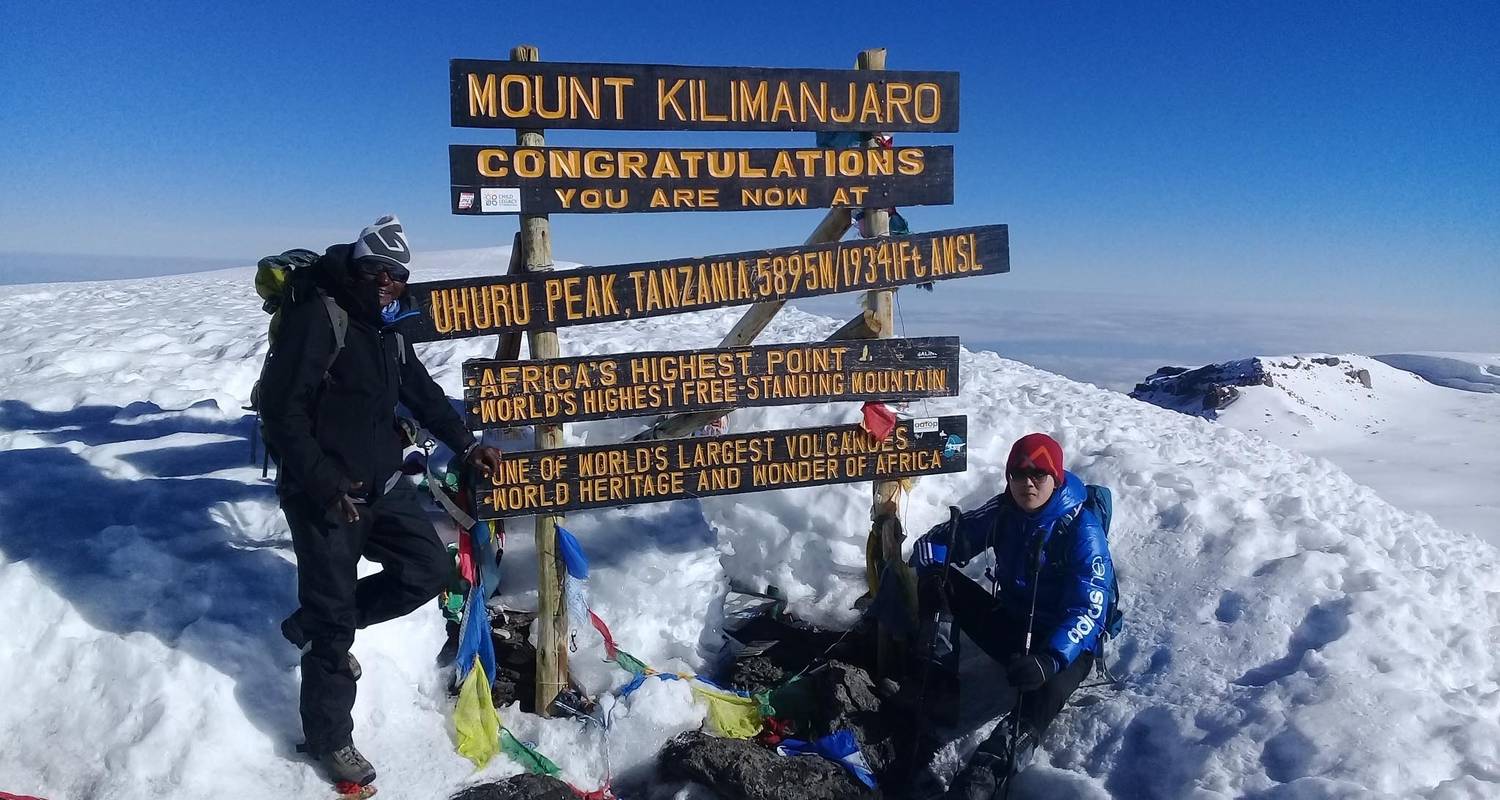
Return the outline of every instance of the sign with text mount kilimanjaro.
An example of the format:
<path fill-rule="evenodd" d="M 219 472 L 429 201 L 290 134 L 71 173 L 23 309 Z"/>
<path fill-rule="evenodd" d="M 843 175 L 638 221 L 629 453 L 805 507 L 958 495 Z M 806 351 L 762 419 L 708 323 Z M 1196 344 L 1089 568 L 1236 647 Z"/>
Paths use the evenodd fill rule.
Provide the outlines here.
<path fill-rule="evenodd" d="M 450 62 L 451 123 L 456 127 L 552 129 L 956 132 L 959 124 L 958 72 L 840 70 L 509 61 L 455 59 Z"/>

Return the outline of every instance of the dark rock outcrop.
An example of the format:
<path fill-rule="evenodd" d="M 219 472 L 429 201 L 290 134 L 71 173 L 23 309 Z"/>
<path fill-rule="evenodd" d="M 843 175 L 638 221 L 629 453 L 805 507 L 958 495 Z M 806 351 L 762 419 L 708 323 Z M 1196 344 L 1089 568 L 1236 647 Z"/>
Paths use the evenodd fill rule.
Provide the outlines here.
<path fill-rule="evenodd" d="M 1161 367 L 1130 393 L 1131 397 L 1165 408 L 1209 419 L 1217 419 L 1218 413 L 1233 404 L 1241 395 L 1241 388 L 1253 386 L 1275 387 L 1279 375 L 1282 388 L 1294 399 L 1301 400 L 1289 387 L 1295 384 L 1294 373 L 1332 368 L 1350 382 L 1366 389 L 1372 388 L 1372 377 L 1370 372 L 1343 358 L 1330 356 L 1290 356 L 1279 358 L 1249 358 L 1191 369 L 1176 367 Z"/>
<path fill-rule="evenodd" d="M 1129 396 L 1166 408 L 1215 420 L 1218 412 L 1234 403 L 1241 396 L 1238 387 L 1275 385 L 1259 359 L 1250 358 L 1191 369 L 1176 367 L 1163 367 L 1134 388 Z"/>
<path fill-rule="evenodd" d="M 659 776 L 666 781 L 690 781 L 707 786 L 729 800 L 863 800 L 877 798 L 879 794 L 868 789 L 840 766 L 826 759 L 811 756 L 781 757 L 771 749 L 747 740 L 714 738 L 695 730 L 677 736 L 665 746 L 658 757 Z"/>
<path fill-rule="evenodd" d="M 898 733 L 888 715 L 882 715 L 882 697 L 878 695 L 872 678 L 864 669 L 840 662 L 832 662 L 814 676 L 820 714 L 818 736 L 847 729 L 853 733 L 869 766 L 878 776 L 884 775 L 895 762 L 898 751 Z"/>
<path fill-rule="evenodd" d="M 576 800 L 577 796 L 567 784 L 553 777 L 540 775 L 521 774 L 496 782 L 475 785 L 467 788 L 452 797 L 451 800 Z"/>

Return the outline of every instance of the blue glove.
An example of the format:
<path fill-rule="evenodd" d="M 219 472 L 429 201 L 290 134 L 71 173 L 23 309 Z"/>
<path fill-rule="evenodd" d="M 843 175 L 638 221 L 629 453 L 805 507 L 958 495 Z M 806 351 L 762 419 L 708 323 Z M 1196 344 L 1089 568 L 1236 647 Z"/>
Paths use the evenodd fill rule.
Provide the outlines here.
<path fill-rule="evenodd" d="M 946 565 L 948 558 L 948 544 L 924 536 L 917 541 L 914 548 L 912 557 L 913 565 L 920 569 L 929 569 Z"/>

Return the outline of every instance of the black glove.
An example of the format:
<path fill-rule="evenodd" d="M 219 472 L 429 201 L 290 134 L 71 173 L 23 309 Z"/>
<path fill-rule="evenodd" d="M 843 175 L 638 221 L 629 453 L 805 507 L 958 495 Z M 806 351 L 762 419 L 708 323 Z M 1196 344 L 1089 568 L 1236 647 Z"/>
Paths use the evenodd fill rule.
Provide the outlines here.
<path fill-rule="evenodd" d="M 1031 691 L 1039 688 L 1054 676 L 1057 670 L 1054 660 L 1047 654 L 1032 654 L 1013 658 L 1007 668 L 1007 675 L 1010 685 L 1020 691 Z"/>

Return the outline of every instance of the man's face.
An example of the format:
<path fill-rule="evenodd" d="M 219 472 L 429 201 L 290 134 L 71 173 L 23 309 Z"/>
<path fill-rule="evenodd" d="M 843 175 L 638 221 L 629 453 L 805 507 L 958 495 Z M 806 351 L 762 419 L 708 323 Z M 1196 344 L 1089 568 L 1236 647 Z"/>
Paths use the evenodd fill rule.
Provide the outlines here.
<path fill-rule="evenodd" d="M 374 259 L 363 259 L 355 263 L 355 273 L 357 281 L 375 290 L 379 305 L 383 308 L 401 297 L 405 292 L 410 273 L 406 268 Z"/>
<path fill-rule="evenodd" d="M 399 281 L 393 278 L 388 271 L 381 271 L 375 280 L 379 288 L 379 302 L 382 308 L 399 299 L 404 293 L 408 284 L 404 281 Z"/>
<path fill-rule="evenodd" d="M 1055 482 L 1051 474 L 1042 470 L 1027 469 L 1008 473 L 1008 489 L 1012 498 L 1023 511 L 1030 513 L 1037 511 L 1047 504 L 1055 489 Z"/>

